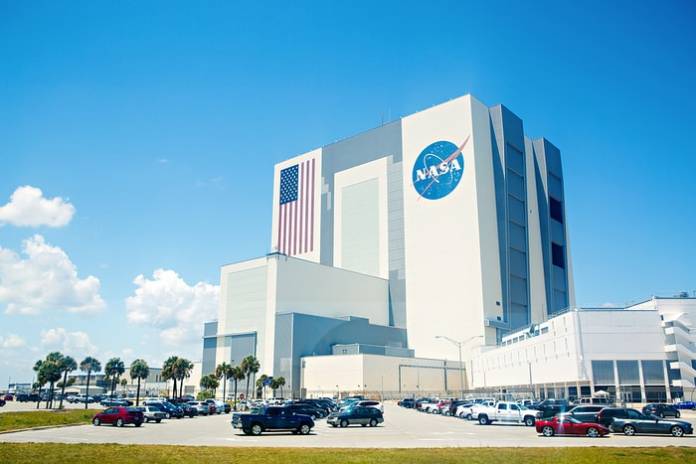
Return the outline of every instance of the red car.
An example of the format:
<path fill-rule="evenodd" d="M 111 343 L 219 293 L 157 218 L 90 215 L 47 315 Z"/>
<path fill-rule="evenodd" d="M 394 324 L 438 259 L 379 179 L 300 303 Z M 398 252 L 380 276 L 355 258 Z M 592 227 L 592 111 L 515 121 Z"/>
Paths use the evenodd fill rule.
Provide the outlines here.
<path fill-rule="evenodd" d="M 92 420 L 92 423 L 96 426 L 103 424 L 111 424 L 120 427 L 124 426 L 126 424 L 133 424 L 137 427 L 140 427 L 144 421 L 144 414 L 140 408 L 122 407 L 110 407 L 104 411 L 95 415 Z"/>
<path fill-rule="evenodd" d="M 567 415 L 562 415 L 543 420 L 538 418 L 535 425 L 537 432 L 542 434 L 547 437 L 551 437 L 555 435 L 582 435 L 594 438 L 606 435 L 610 432 L 609 429 L 600 424 L 589 422 L 583 422 L 577 419 Z"/>
<path fill-rule="evenodd" d="M 14 396 L 10 393 L 6 393 L 8 394 L 5 394 L 3 399 L 6 401 L 12 401 L 14 400 Z"/>

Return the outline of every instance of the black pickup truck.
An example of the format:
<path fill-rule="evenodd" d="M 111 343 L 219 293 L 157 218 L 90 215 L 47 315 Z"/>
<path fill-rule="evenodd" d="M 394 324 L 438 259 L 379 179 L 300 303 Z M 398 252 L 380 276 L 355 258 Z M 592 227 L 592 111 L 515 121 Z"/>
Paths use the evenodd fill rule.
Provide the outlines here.
<path fill-rule="evenodd" d="M 290 431 L 294 434 L 308 435 L 315 424 L 310 416 L 294 413 L 292 409 L 287 407 L 265 407 L 251 413 L 234 413 L 232 419 L 232 427 L 236 429 L 241 429 L 246 435 L 260 435 L 265 431 Z"/>

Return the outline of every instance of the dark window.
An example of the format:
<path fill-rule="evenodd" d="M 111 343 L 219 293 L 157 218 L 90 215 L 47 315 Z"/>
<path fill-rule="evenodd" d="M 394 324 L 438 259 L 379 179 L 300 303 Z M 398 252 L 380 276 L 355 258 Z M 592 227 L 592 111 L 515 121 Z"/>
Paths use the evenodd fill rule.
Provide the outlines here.
<path fill-rule="evenodd" d="M 550 217 L 558 222 L 563 223 L 563 210 L 562 203 L 554 198 L 549 196 L 549 205 Z"/>
<path fill-rule="evenodd" d="M 552 253 L 552 264 L 561 268 L 565 268 L 564 250 L 563 246 L 555 243 L 551 243 Z"/>

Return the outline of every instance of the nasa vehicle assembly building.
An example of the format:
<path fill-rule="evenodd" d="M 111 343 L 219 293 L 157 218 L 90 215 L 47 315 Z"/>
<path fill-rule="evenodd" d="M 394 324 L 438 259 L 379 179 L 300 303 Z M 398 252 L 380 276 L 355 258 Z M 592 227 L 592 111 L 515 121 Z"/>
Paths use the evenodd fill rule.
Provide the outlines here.
<path fill-rule="evenodd" d="M 546 139 L 529 139 L 524 133 L 522 120 L 502 105 L 487 107 L 469 94 L 279 163 L 275 166 L 270 253 L 259 258 L 221 267 L 221 296 L 218 319 L 204 325 L 202 373 L 207 374 L 223 361 L 237 364 L 250 353 L 260 359 L 260 374 L 285 377 L 293 396 L 335 393 L 339 391 L 386 391 L 400 394 L 467 390 L 528 383 L 500 374 L 500 365 L 481 360 L 499 350 L 510 350 L 509 336 L 562 316 L 575 306 L 572 267 L 567 229 L 564 179 L 560 151 Z M 544 378 L 544 386 L 532 388 L 549 395 L 546 385 L 567 380 Z M 489 382 L 482 382 L 487 369 L 497 370 Z"/>

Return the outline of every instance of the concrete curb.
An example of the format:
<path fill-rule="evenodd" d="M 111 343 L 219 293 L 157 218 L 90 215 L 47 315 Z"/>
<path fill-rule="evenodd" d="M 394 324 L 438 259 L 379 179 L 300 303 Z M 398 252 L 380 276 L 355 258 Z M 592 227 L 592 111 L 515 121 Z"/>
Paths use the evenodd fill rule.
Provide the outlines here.
<path fill-rule="evenodd" d="M 0 435 L 5 434 L 16 433 L 28 431 L 49 429 L 56 428 L 60 428 L 77 426 L 82 425 L 89 425 L 89 422 L 78 422 L 80 423 L 61 424 L 42 426 L 33 427 L 20 429 L 15 429 L 3 431 L 0 431 Z"/>

